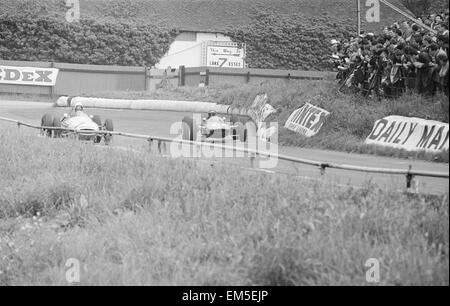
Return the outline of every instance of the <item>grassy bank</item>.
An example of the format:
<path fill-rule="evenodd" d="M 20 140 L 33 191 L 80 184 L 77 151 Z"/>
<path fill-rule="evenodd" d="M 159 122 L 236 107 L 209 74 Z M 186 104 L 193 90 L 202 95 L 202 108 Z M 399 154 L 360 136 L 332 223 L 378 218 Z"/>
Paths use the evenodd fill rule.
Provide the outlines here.
<path fill-rule="evenodd" d="M 65 284 L 66 260 L 74 257 L 81 262 L 81 284 L 214 285 L 366 285 L 364 264 L 369 257 L 380 260 L 380 285 L 449 285 L 449 214 L 448 195 L 436 197 L 415 196 L 380 190 L 373 185 L 359 190 L 280 176 L 237 171 L 223 163 L 213 168 L 188 160 L 165 159 L 146 153 L 135 153 L 98 148 L 78 142 L 37 138 L 33 132 L 2 129 L 0 135 L 0 285 L 25 284 Z"/>
<path fill-rule="evenodd" d="M 337 94 L 336 84 L 332 81 L 324 82 L 307 81 L 299 82 L 269 82 L 258 85 L 243 84 L 238 86 L 225 84 L 219 87 L 205 88 L 182 87 L 170 89 L 159 89 L 153 93 L 141 92 L 99 93 L 95 96 L 109 98 L 148 99 L 170 99 L 214 102 L 241 107 L 249 106 L 257 94 L 264 92 L 268 94 L 271 104 L 279 111 L 267 120 L 277 121 L 282 127 L 293 110 L 308 102 L 328 110 L 331 114 L 319 134 L 311 138 L 306 138 L 282 128 L 280 129 L 279 142 L 284 145 L 334 150 L 357 153 L 364 153 L 403 158 L 416 158 L 432 161 L 449 162 L 449 153 L 433 154 L 422 152 L 416 153 L 364 144 L 364 140 L 370 133 L 376 120 L 392 115 L 415 117 L 445 122 L 449 123 L 448 110 L 448 97 L 440 96 L 428 99 L 413 93 L 408 93 L 398 99 L 392 100 L 363 99 L 359 96 Z"/>

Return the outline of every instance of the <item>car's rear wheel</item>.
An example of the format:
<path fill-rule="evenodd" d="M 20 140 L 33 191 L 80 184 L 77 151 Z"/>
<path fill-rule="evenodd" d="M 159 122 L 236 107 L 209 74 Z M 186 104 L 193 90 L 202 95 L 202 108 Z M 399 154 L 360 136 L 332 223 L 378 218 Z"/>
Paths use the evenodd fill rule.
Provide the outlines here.
<path fill-rule="evenodd" d="M 102 124 L 101 117 L 99 115 L 95 115 L 93 116 L 92 117 L 92 121 L 97 124 L 100 130 L 102 126 Z M 94 137 L 94 143 L 100 143 L 103 136 L 102 135 L 98 135 Z"/>
<path fill-rule="evenodd" d="M 47 114 L 44 115 L 41 120 L 41 126 L 44 127 L 53 127 L 54 122 L 54 118 L 53 115 L 47 113 Z M 45 136 L 51 137 L 52 135 L 52 130 L 50 129 L 44 129 L 42 130 Z"/>
<path fill-rule="evenodd" d="M 185 140 L 192 141 L 196 140 L 197 132 L 197 128 L 195 124 L 194 123 L 193 117 L 187 116 L 185 116 L 182 120 L 182 127 L 183 129 L 182 134 L 182 139 Z"/>
<path fill-rule="evenodd" d="M 110 131 L 110 132 L 114 131 L 114 127 L 113 122 L 111 119 L 106 119 L 105 122 L 104 127 L 106 131 Z M 104 134 L 105 144 L 109 144 L 112 139 L 113 135 L 111 134 Z"/>
<path fill-rule="evenodd" d="M 94 137 L 94 143 L 97 144 L 101 142 L 102 138 L 102 136 L 100 135 L 98 135 Z"/>
<path fill-rule="evenodd" d="M 59 119 L 55 117 L 54 119 L 53 117 L 53 127 L 61 128 L 61 123 Z M 54 130 L 53 132 L 53 136 L 56 138 L 60 138 L 62 133 L 62 131 L 60 130 Z"/>

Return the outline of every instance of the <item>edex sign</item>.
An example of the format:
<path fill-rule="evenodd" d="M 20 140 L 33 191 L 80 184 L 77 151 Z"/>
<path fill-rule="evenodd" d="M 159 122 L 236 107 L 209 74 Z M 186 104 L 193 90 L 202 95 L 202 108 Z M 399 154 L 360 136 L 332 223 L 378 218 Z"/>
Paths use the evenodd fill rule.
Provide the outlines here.
<path fill-rule="evenodd" d="M 213 46 L 207 46 L 207 66 L 211 67 L 226 68 L 244 68 L 244 49 L 232 46 L 225 46 L 215 45 Z"/>
<path fill-rule="evenodd" d="M 5 66 L 0 65 L 0 84 L 30 85 L 43 86 L 55 86 L 58 73 L 60 69 L 52 68 L 21 67 Z"/>

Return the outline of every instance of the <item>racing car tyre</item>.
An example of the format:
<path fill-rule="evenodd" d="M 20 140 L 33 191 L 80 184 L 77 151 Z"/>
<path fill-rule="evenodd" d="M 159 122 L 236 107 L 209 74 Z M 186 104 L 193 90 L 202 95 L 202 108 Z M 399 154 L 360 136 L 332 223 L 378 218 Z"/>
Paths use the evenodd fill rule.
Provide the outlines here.
<path fill-rule="evenodd" d="M 193 121 L 193 117 L 187 116 L 185 116 L 182 120 L 183 133 L 182 134 L 182 139 L 185 140 L 193 141 L 196 140 L 197 130 L 196 126 L 195 126 Z"/>
<path fill-rule="evenodd" d="M 50 113 L 49 115 L 48 113 L 44 115 L 41 120 L 41 126 L 46 127 L 53 127 L 54 119 L 54 118 Z M 51 138 L 52 134 L 52 130 L 48 129 L 43 129 L 44 136 L 45 135 Z"/>
<path fill-rule="evenodd" d="M 53 117 L 53 126 L 56 127 L 61 127 L 61 123 L 59 119 L 55 117 L 54 119 Z M 60 130 L 54 130 L 53 132 L 53 136 L 56 138 L 60 138 L 62 133 L 62 131 Z"/>
<path fill-rule="evenodd" d="M 105 122 L 105 129 L 108 131 L 114 131 L 113 121 L 110 119 L 106 119 Z"/>
<path fill-rule="evenodd" d="M 107 131 L 114 131 L 113 121 L 111 119 L 107 119 L 105 120 L 105 124 L 104 126 Z M 112 138 L 112 135 L 110 134 L 105 134 L 104 136 L 105 140 L 105 144 L 109 144 Z"/>

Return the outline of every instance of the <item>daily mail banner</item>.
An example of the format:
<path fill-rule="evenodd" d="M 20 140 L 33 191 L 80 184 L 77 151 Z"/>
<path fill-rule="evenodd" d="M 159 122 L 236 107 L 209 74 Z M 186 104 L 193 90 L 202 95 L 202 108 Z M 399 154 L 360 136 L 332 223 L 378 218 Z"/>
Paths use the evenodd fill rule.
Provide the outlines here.
<path fill-rule="evenodd" d="M 0 84 L 32 85 L 41 86 L 55 86 L 58 73 L 60 69 L 52 68 L 21 67 L 6 66 L 0 65 Z"/>
<path fill-rule="evenodd" d="M 420 151 L 439 152 L 449 149 L 449 124 L 436 121 L 398 116 L 389 116 L 377 121 L 376 121 L 373 129 L 371 133 L 367 138 L 365 144 L 373 144 L 412 151 Z"/>
<path fill-rule="evenodd" d="M 285 128 L 292 131 L 296 132 L 306 137 L 311 137 L 317 134 L 320 130 L 330 113 L 323 109 L 317 107 L 308 103 L 307 102 L 304 106 L 294 111 L 290 116 L 285 124 Z"/>

